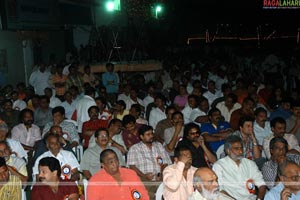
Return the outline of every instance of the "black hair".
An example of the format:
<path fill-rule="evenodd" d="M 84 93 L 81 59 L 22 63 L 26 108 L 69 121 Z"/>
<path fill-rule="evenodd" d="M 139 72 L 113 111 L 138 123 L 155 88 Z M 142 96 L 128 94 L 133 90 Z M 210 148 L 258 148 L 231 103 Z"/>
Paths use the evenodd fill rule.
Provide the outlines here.
<path fill-rule="evenodd" d="M 286 122 L 285 119 L 284 119 L 280 117 L 277 117 L 273 119 L 270 121 L 270 125 L 273 129 L 275 127 L 277 123 L 281 124 L 285 124 L 286 126 Z"/>
<path fill-rule="evenodd" d="M 211 108 L 208 113 L 208 116 L 212 116 L 213 113 L 218 112 L 221 114 L 221 111 L 217 108 Z"/>
<path fill-rule="evenodd" d="M 65 111 L 64 107 L 60 106 L 58 106 L 52 109 L 52 115 L 54 115 L 56 113 L 60 113 L 61 115 L 65 115 Z"/>
<path fill-rule="evenodd" d="M 22 122 L 26 113 L 30 113 L 31 117 L 32 116 L 34 122 L 34 112 L 30 109 L 24 108 L 26 109 L 24 109 L 20 112 L 19 117 L 20 122 Z"/>
<path fill-rule="evenodd" d="M 243 126 L 245 122 L 249 122 L 249 121 L 253 123 L 254 119 L 250 116 L 247 115 L 243 116 L 239 119 L 239 127 L 243 127 Z"/>
<path fill-rule="evenodd" d="M 105 128 L 100 128 L 96 130 L 94 134 L 94 135 L 96 139 L 99 135 L 101 131 L 105 131 L 107 136 L 109 135 L 107 134 L 109 134 L 107 129 Z"/>
<path fill-rule="evenodd" d="M 187 138 L 188 135 L 190 130 L 193 128 L 197 129 L 200 133 L 200 129 L 199 125 L 198 125 L 194 123 L 189 123 L 185 125 L 184 128 L 184 133 L 183 137 L 186 138 Z"/>
<path fill-rule="evenodd" d="M 118 122 L 122 124 L 122 121 L 120 119 L 114 118 L 115 119 L 111 119 L 108 125 L 108 128 L 114 124 Z"/>
<path fill-rule="evenodd" d="M 99 108 L 96 106 L 91 106 L 88 108 L 88 112 L 89 114 L 92 109 L 96 109 L 97 112 L 100 112 Z"/>
<path fill-rule="evenodd" d="M 61 175 L 61 167 L 59 162 L 58 159 L 57 159 L 53 157 L 46 157 L 42 158 L 39 162 L 39 166 L 47 166 L 51 172 L 57 171 L 57 177 L 60 177 Z"/>
<path fill-rule="evenodd" d="M 122 124 L 124 128 L 127 124 L 132 123 L 136 123 L 136 120 L 134 116 L 127 114 L 129 115 L 126 115 L 123 117 Z"/>
<path fill-rule="evenodd" d="M 144 135 L 144 133 L 150 130 L 152 130 L 153 132 L 153 130 L 152 126 L 146 125 L 142 125 L 138 130 L 139 136 Z"/>
<path fill-rule="evenodd" d="M 176 147 L 174 151 L 174 159 L 175 157 L 178 158 L 180 157 L 180 153 L 183 151 L 187 151 L 187 150 L 191 152 L 190 148 L 187 146 L 178 146 L 180 147 Z"/>
<path fill-rule="evenodd" d="M 7 166 L 5 159 L 2 157 L 0 157 L 0 167 Z"/>
<path fill-rule="evenodd" d="M 267 114 L 266 108 L 265 110 L 263 107 L 257 107 L 259 108 L 255 109 L 254 114 L 256 117 L 259 113 L 263 112 Z"/>
<path fill-rule="evenodd" d="M 106 155 L 113 153 L 116 157 L 118 159 L 117 155 L 115 151 L 111 149 L 107 149 L 103 150 L 100 154 L 100 163 L 103 163 L 105 158 L 108 156 Z"/>

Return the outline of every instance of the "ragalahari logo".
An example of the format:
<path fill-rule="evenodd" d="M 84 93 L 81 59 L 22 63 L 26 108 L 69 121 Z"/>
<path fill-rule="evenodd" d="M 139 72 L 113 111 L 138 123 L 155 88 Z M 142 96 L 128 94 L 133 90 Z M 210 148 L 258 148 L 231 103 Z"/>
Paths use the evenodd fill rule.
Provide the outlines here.
<path fill-rule="evenodd" d="M 300 9 L 300 0 L 263 0 L 263 8 L 266 9 Z"/>

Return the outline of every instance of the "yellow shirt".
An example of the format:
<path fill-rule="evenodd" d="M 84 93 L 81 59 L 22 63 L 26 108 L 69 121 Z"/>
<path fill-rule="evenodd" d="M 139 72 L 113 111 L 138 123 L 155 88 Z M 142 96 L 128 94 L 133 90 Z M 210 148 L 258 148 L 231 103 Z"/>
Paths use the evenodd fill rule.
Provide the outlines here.
<path fill-rule="evenodd" d="M 21 194 L 22 188 L 21 181 L 17 176 L 11 175 L 10 174 L 9 180 L 5 185 L 4 184 L 0 190 L 0 199 L 3 200 L 21 200 Z"/>

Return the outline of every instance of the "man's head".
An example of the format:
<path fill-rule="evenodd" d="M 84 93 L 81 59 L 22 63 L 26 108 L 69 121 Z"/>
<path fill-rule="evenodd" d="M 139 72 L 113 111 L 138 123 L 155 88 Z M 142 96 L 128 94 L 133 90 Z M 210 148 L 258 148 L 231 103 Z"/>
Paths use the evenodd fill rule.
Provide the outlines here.
<path fill-rule="evenodd" d="M 10 174 L 7 166 L 6 163 L 5 159 L 2 157 L 0 157 L 0 184 L 3 184 L 8 182 L 9 180 L 9 178 Z"/>
<path fill-rule="evenodd" d="M 105 149 L 105 150 L 101 152 L 100 157 L 100 162 L 102 167 L 107 173 L 111 175 L 115 175 L 115 174 L 119 173 L 119 162 L 116 152 L 111 149 Z"/>
<path fill-rule="evenodd" d="M 167 117 L 167 119 L 171 120 L 172 118 L 172 114 L 176 111 L 176 107 L 172 105 L 171 105 L 166 108 L 165 113 Z"/>
<path fill-rule="evenodd" d="M 95 132 L 95 135 L 94 133 L 96 143 L 101 147 L 106 147 L 108 143 L 109 136 L 108 132 L 106 128 L 99 128 L 101 129 L 97 129 Z"/>
<path fill-rule="evenodd" d="M 49 107 L 50 102 L 50 98 L 45 95 L 41 95 L 43 96 L 40 96 L 39 101 L 39 105 L 41 109 L 48 109 Z"/>
<path fill-rule="evenodd" d="M 108 125 L 109 132 L 112 132 L 115 136 L 115 134 L 119 134 L 121 132 L 122 128 L 122 121 L 119 119 L 116 118 L 111 120 L 110 121 Z"/>
<path fill-rule="evenodd" d="M 206 113 L 208 112 L 209 108 L 209 104 L 207 98 L 203 97 L 200 97 L 199 100 L 199 105 L 198 106 L 200 110 Z"/>
<path fill-rule="evenodd" d="M 254 112 L 253 111 L 254 108 L 255 102 L 252 98 L 248 97 L 246 98 L 245 98 L 242 104 L 242 109 L 248 113 Z"/>
<path fill-rule="evenodd" d="M 251 135 L 253 132 L 253 118 L 249 116 L 244 116 L 240 118 L 239 123 L 239 128 L 241 133 L 247 135 Z"/>
<path fill-rule="evenodd" d="M 176 162 L 180 161 L 185 163 L 185 170 L 189 169 L 192 165 L 192 155 L 190 149 L 186 146 L 179 146 L 181 147 L 176 147 L 174 151 L 174 161 Z"/>
<path fill-rule="evenodd" d="M 197 96 L 192 94 L 193 95 L 189 95 L 188 98 L 188 104 L 191 108 L 195 108 L 198 107 L 198 102 L 197 104 L 198 97 Z"/>
<path fill-rule="evenodd" d="M 113 72 L 114 70 L 114 64 L 112 63 L 107 63 L 106 66 L 107 71 L 109 72 Z"/>
<path fill-rule="evenodd" d="M 300 166 L 295 163 L 294 162 L 285 160 L 285 161 L 280 164 L 279 165 L 278 170 L 278 174 L 280 181 L 284 184 L 285 188 L 289 189 L 291 192 L 296 193 L 300 191 L 300 183 L 299 185 L 300 179 Z"/>
<path fill-rule="evenodd" d="M 130 115 L 125 115 L 123 118 L 122 122 L 123 126 L 127 131 L 132 132 L 136 129 L 136 120 L 134 116 Z"/>
<path fill-rule="evenodd" d="M 91 106 L 90 108 L 89 106 L 88 113 L 88 114 L 91 120 L 97 120 L 99 115 L 99 108 L 96 106 Z"/>
<path fill-rule="evenodd" d="M 122 100 L 118 100 L 117 102 L 116 100 L 115 107 L 118 112 L 120 112 L 126 109 L 126 103 Z"/>
<path fill-rule="evenodd" d="M 271 159 L 276 162 L 279 163 L 280 163 L 286 159 L 286 154 L 288 150 L 288 144 L 286 140 L 282 137 L 275 137 L 271 139 L 269 146 L 271 155 Z"/>
<path fill-rule="evenodd" d="M 87 95 L 93 98 L 95 97 L 95 89 L 93 87 L 89 86 L 85 88 L 85 95 Z"/>
<path fill-rule="evenodd" d="M 237 96 L 235 94 L 231 93 L 230 93 L 226 96 L 225 97 L 225 106 L 229 108 L 232 108 L 237 101 Z"/>
<path fill-rule="evenodd" d="M 22 123 L 26 126 L 31 126 L 33 124 L 34 120 L 34 114 L 32 110 L 28 109 L 23 109 L 20 113 L 20 119 Z"/>
<path fill-rule="evenodd" d="M 0 141 L 0 157 L 2 157 L 6 160 L 4 161 L 8 161 L 12 152 L 11 151 L 10 147 L 6 141 Z"/>
<path fill-rule="evenodd" d="M 59 135 L 57 134 L 49 133 L 47 136 L 46 141 L 46 145 L 48 149 L 53 155 L 57 155 L 59 152 L 61 147 L 60 144 L 59 139 Z"/>
<path fill-rule="evenodd" d="M 200 135 L 200 129 L 198 125 L 194 123 L 189 123 L 184 126 L 184 136 L 182 136 L 192 142 L 196 142 L 198 139 Z"/>
<path fill-rule="evenodd" d="M 141 106 L 138 104 L 132 104 L 130 110 L 129 109 L 129 114 L 133 116 L 137 119 L 140 117 L 141 113 Z"/>
<path fill-rule="evenodd" d="M 13 105 L 11 101 L 12 100 L 6 99 L 2 102 L 3 111 L 4 110 L 6 112 L 11 112 L 13 109 Z"/>
<path fill-rule="evenodd" d="M 0 120 L 0 141 L 6 141 L 7 134 L 9 129 L 8 128 L 7 124 L 3 121 Z"/>
<path fill-rule="evenodd" d="M 61 167 L 59 162 L 56 158 L 52 157 L 45 157 L 40 160 L 39 163 L 38 168 L 39 166 L 39 181 L 40 181 L 46 184 L 53 184 L 53 182 L 57 182 L 58 181 L 60 176 L 61 176 Z"/>
<path fill-rule="evenodd" d="M 44 94 L 50 99 L 52 97 L 53 93 L 52 89 L 50 88 L 45 88 L 44 90 Z"/>
<path fill-rule="evenodd" d="M 153 128 L 150 126 L 146 125 L 142 125 L 139 129 L 138 131 L 139 135 L 140 138 L 143 143 L 148 144 L 152 144 L 154 137 L 153 132 Z"/>
<path fill-rule="evenodd" d="M 51 127 L 49 131 L 50 133 L 59 135 L 60 136 L 64 135 L 63 134 L 62 128 L 60 126 L 56 125 L 55 125 Z"/>
<path fill-rule="evenodd" d="M 272 119 L 270 123 L 271 129 L 275 137 L 283 137 L 286 132 L 286 122 L 283 118 L 279 117 L 275 117 L 277 118 Z"/>
<path fill-rule="evenodd" d="M 243 144 L 242 140 L 239 136 L 231 135 L 230 136 L 229 135 L 225 141 L 224 148 L 224 150 L 229 157 L 236 162 L 240 162 L 240 161 L 243 157 Z"/>
<path fill-rule="evenodd" d="M 264 108 L 260 107 L 258 108 L 254 111 L 255 119 L 255 121 L 260 125 L 264 125 L 267 120 L 267 112 Z"/>
<path fill-rule="evenodd" d="M 217 177 L 215 173 L 209 168 L 205 167 L 200 167 L 202 168 L 198 168 L 194 175 L 194 176 L 193 180 L 195 189 L 197 189 L 205 199 L 209 200 L 213 200 L 216 199 L 219 194 L 219 186 L 217 181 Z"/>
<path fill-rule="evenodd" d="M 211 108 L 213 109 L 209 110 L 208 115 L 211 122 L 213 124 L 217 125 L 221 120 L 222 119 L 221 112 L 218 108 Z"/>
<path fill-rule="evenodd" d="M 100 96 L 96 98 L 95 99 L 96 104 L 100 111 L 102 111 L 106 108 L 107 104 L 107 101 L 105 97 Z"/>
<path fill-rule="evenodd" d="M 174 126 L 178 123 L 182 123 L 183 125 L 183 115 L 180 111 L 176 111 L 172 114 L 171 119 Z"/>
<path fill-rule="evenodd" d="M 294 101 L 292 104 L 292 112 L 295 117 L 300 117 L 300 102 L 298 101 Z"/>
<path fill-rule="evenodd" d="M 156 96 L 154 100 L 155 106 L 159 108 L 160 108 L 164 107 L 165 103 L 165 101 L 166 101 L 164 96 L 161 94 L 160 94 Z"/>
<path fill-rule="evenodd" d="M 56 106 L 58 107 L 53 108 L 52 112 L 53 120 L 54 124 L 59 124 L 64 120 L 65 116 L 65 111 L 64 107 L 60 106 Z"/>
<path fill-rule="evenodd" d="M 291 110 L 290 111 L 291 107 L 291 99 L 289 98 L 283 98 L 281 102 L 281 106 L 280 107 L 284 110 L 290 112 Z"/>

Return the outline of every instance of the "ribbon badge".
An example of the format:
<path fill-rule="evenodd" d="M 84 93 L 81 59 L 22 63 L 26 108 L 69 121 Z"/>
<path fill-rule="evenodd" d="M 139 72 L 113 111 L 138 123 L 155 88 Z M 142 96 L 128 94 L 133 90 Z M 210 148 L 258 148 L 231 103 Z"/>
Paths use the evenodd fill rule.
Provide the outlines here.
<path fill-rule="evenodd" d="M 161 166 L 162 166 L 164 162 L 162 158 L 159 156 L 155 159 L 157 159 L 157 163 Z"/>
<path fill-rule="evenodd" d="M 246 185 L 246 187 L 250 194 L 255 194 L 255 185 L 253 180 L 252 179 L 248 179 L 250 180 L 247 180 Z"/>
<path fill-rule="evenodd" d="M 142 197 L 140 193 L 141 192 L 139 192 L 135 189 L 134 188 L 131 192 L 132 199 L 134 200 L 138 200 L 143 199 L 140 197 Z"/>
<path fill-rule="evenodd" d="M 68 178 L 71 174 L 71 166 L 66 164 L 67 165 L 64 165 L 61 169 L 63 177 L 64 175 L 64 180 L 68 180 Z"/>

